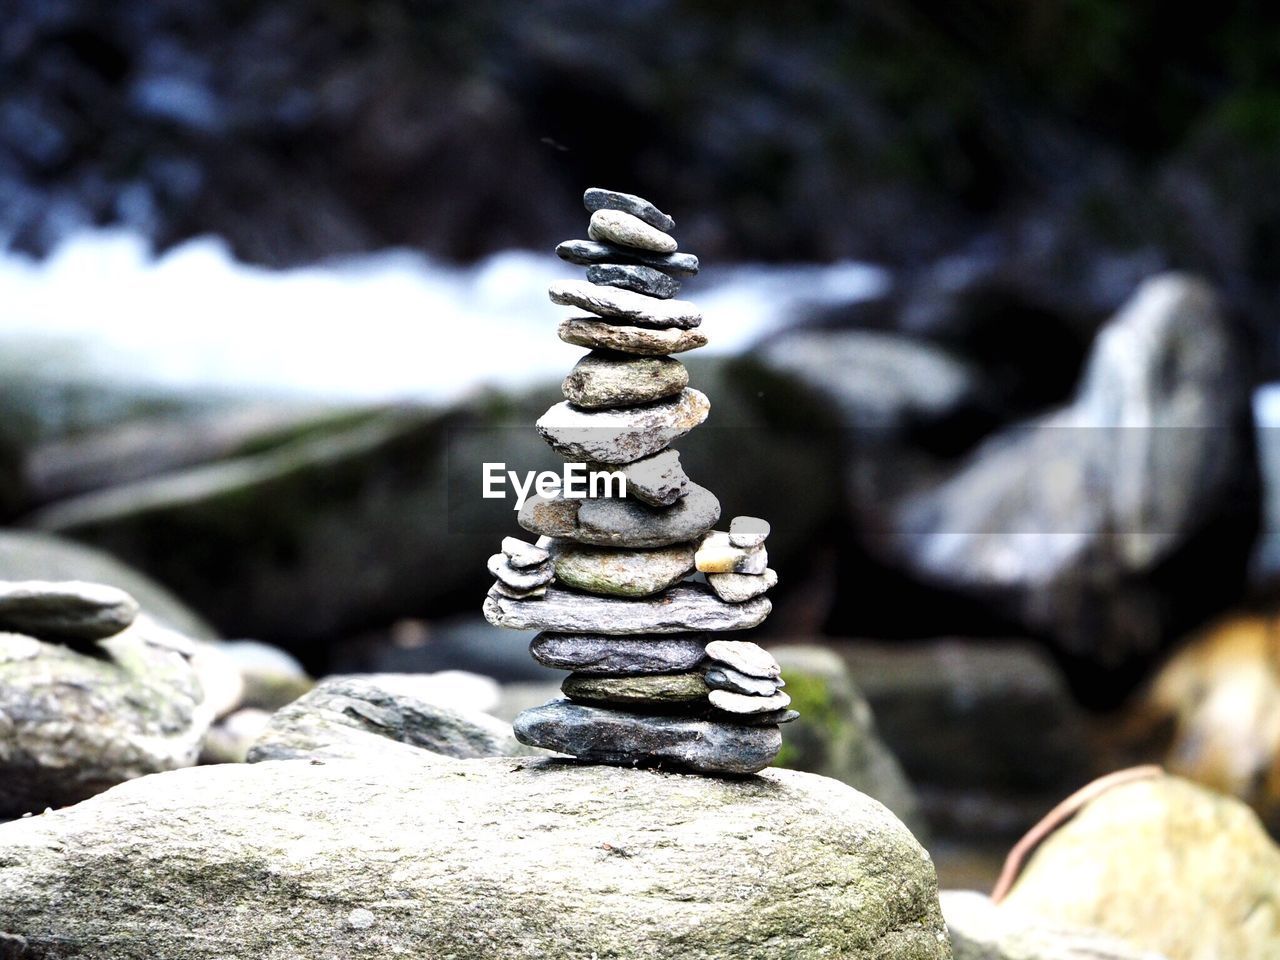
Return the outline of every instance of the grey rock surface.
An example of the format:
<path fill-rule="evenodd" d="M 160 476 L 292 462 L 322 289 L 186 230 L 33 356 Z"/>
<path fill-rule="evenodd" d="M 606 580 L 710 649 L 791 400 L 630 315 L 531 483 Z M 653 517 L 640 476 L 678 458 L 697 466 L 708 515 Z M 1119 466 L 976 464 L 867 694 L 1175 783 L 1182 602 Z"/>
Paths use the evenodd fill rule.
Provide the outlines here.
<path fill-rule="evenodd" d="M 593 351 L 579 360 L 562 384 L 562 392 L 566 400 L 579 407 L 594 409 L 641 404 L 677 395 L 688 385 L 688 371 L 679 361 L 666 357 L 640 357 Z"/>
<path fill-rule="evenodd" d="M 452 761 L 407 748 L 403 762 L 293 761 L 194 768 L 134 782 L 73 808 L 0 826 L 0 928 L 45 960 L 288 960 L 426 955 L 467 960 L 626 956 L 654 960 L 815 960 L 819 958 L 943 960 L 949 956 L 932 863 L 924 850 L 883 806 L 840 783 L 792 771 L 772 770 L 748 779 L 706 778 L 530 758 Z"/>
<path fill-rule="evenodd" d="M 697 571 L 709 574 L 718 573 L 737 573 L 762 576 L 767 568 L 768 556 L 763 546 L 748 548 L 733 546 L 730 541 L 728 533 L 721 531 L 713 531 L 708 533 L 699 545 L 695 559 Z"/>
<path fill-rule="evenodd" d="M 628 497 L 633 497 L 651 506 L 660 507 L 670 506 L 688 493 L 690 481 L 681 465 L 679 452 L 670 448 L 620 467 L 626 478 Z"/>
<path fill-rule="evenodd" d="M 662 299 L 668 299 L 677 295 L 681 288 L 681 283 L 668 275 L 654 268 L 642 265 L 618 264 L 598 264 L 588 267 L 586 274 L 587 280 L 593 284 L 619 287 Z"/>
<path fill-rule="evenodd" d="M 746 715 L 768 713 L 784 709 L 790 705 L 791 697 L 784 692 L 778 691 L 768 696 L 757 696 L 737 693 L 722 689 L 717 689 L 710 692 L 709 699 L 712 706 L 726 713 Z"/>
<path fill-rule="evenodd" d="M 769 599 L 761 598 L 742 604 L 724 604 L 699 585 L 681 584 L 653 597 L 640 599 L 605 598 L 550 586 L 544 598 L 535 602 L 488 596 L 483 607 L 486 618 L 496 626 L 564 633 L 598 633 L 618 635 L 653 633 L 659 634 L 748 629 L 763 621 L 771 609 Z"/>
<path fill-rule="evenodd" d="M 674 238 L 646 223 L 638 217 L 622 211 L 601 209 L 592 213 L 588 228 L 588 237 L 593 240 L 663 254 L 675 253 L 678 246 Z"/>
<path fill-rule="evenodd" d="M 711 688 L 742 694 L 764 697 L 772 696 L 782 684 L 781 679 L 767 679 L 752 677 L 725 666 L 714 666 L 706 671 L 705 676 L 706 685 Z"/>
<path fill-rule="evenodd" d="M 563 585 L 595 594 L 625 597 L 640 597 L 649 596 L 671 587 L 693 571 L 694 548 L 692 542 L 644 550 L 609 548 L 584 545 L 568 540 L 557 540 L 553 545 L 555 575 Z"/>
<path fill-rule="evenodd" d="M 501 547 L 511 566 L 520 569 L 537 567 L 546 562 L 550 557 L 549 551 L 538 545 L 531 544 L 514 537 L 505 537 L 502 541 Z"/>
<path fill-rule="evenodd" d="M 679 672 L 698 666 L 705 657 L 706 634 L 638 636 L 614 636 L 602 634 L 573 634 L 542 632 L 530 643 L 530 653 L 540 663 L 548 667 L 585 673 L 620 675 L 654 672 Z"/>
<path fill-rule="evenodd" d="M 708 688 L 699 671 L 681 673 L 622 676 L 605 676 L 583 673 L 572 674 L 563 681 L 561 688 L 564 695 L 574 702 L 602 706 L 615 706 L 621 709 L 640 709 L 648 713 L 648 708 L 683 707 L 706 703 Z"/>
<path fill-rule="evenodd" d="M 737 516 L 732 519 L 728 533 L 730 544 L 735 547 L 744 548 L 753 548 L 763 546 L 771 530 L 770 524 L 761 518 L 746 516 Z"/>
<path fill-rule="evenodd" d="M 648 200 L 633 194 L 592 187 L 584 192 L 584 205 L 588 211 L 607 210 L 616 210 L 628 213 L 661 231 L 669 232 L 675 228 L 675 220 L 660 210 Z"/>
<path fill-rule="evenodd" d="M 566 402 L 554 405 L 536 422 L 537 431 L 558 454 L 572 460 L 583 460 L 606 464 L 630 463 L 656 453 L 703 422 L 709 413 L 710 403 L 704 394 L 692 388 L 685 388 L 675 397 L 638 407 L 584 411 Z"/>
<path fill-rule="evenodd" d="M 503 552 L 491 556 L 487 563 L 488 572 L 504 585 L 517 592 L 527 592 L 546 585 L 555 577 L 554 564 L 548 559 L 538 566 L 525 568 L 515 568 Z"/>
<path fill-rule="evenodd" d="M 775 586 L 778 581 L 777 573 L 771 568 L 765 570 L 763 574 L 713 573 L 706 576 L 707 582 L 719 598 L 727 602 L 743 602 L 762 595 Z"/>
<path fill-rule="evenodd" d="M 625 289 L 596 285 L 584 280 L 559 280 L 549 286 L 549 298 L 556 304 L 578 307 L 602 318 L 607 322 L 641 327 L 690 329 L 699 326 L 702 320 L 701 310 L 689 301 L 654 298 Z"/>
<path fill-rule="evenodd" d="M 612 350 L 642 356 L 662 356 L 689 351 L 706 345 L 709 339 L 700 331 L 675 328 L 653 329 L 636 326 L 613 324 L 591 317 L 570 317 L 560 322 L 557 335 L 564 342 L 593 349 Z"/>
<path fill-rule="evenodd" d="M 712 527 L 719 518 L 719 501 L 706 489 L 690 482 L 685 495 L 669 507 L 656 508 L 632 499 L 607 499 L 567 500 L 561 497 L 549 500 L 539 497 L 529 498 L 517 516 L 520 525 L 531 532 L 558 538 L 566 538 L 593 545 L 643 548 L 658 547 L 695 540 Z"/>
<path fill-rule="evenodd" d="M 79 581 L 0 581 L 0 630 L 26 633 L 50 641 L 93 641 L 117 634 L 132 624 L 139 610 L 137 602 L 123 590 L 109 585 Z"/>
<path fill-rule="evenodd" d="M 749 676 L 770 679 L 780 677 L 780 667 L 773 655 L 752 641 L 713 640 L 707 645 L 706 654 L 712 660 L 727 666 Z"/>
<path fill-rule="evenodd" d="M 636 263 L 653 267 L 675 277 L 691 277 L 698 273 L 699 266 L 697 257 L 687 253 L 677 253 L 662 255 L 589 240 L 567 240 L 556 246 L 556 254 L 567 262 L 583 265 L 618 263 Z"/>

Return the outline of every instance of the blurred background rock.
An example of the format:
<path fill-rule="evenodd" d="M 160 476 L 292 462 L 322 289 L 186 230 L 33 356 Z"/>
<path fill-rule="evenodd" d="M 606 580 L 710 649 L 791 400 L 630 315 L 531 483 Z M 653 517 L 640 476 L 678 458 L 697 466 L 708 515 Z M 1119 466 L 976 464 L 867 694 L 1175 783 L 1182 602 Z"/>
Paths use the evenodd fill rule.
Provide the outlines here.
<path fill-rule="evenodd" d="M 827 646 L 794 661 L 829 737 L 797 736 L 791 762 L 871 788 L 944 851 L 1001 849 L 1061 795 L 1120 762 L 1163 759 L 1177 772 L 1243 798 L 1280 827 L 1280 655 L 1275 638 L 1280 405 L 1266 383 L 1280 377 L 1276 263 L 1280 255 L 1280 12 L 1258 3 L 1181 12 L 1153 3 L 807 3 L 758 8 L 710 2 L 348 3 L 8 2 L 0 11 L 0 469 L 0 578 L 97 579 L 180 603 L 187 633 L 259 639 L 288 650 L 310 674 L 470 670 L 505 683 L 508 701 L 546 678 L 515 639 L 479 622 L 487 554 L 515 526 L 509 504 L 480 499 L 480 461 L 537 469 L 555 462 L 531 430 L 567 365 L 544 294 L 554 242 L 582 233 L 581 189 L 594 183 L 647 195 L 676 217 L 679 243 L 704 261 L 686 296 L 706 305 L 714 354 L 688 366 L 714 405 L 711 421 L 680 449 L 690 474 L 716 489 L 726 513 L 768 516 L 780 587 L 765 643 Z M 954 879 L 990 873 L 961 854 L 941 861 Z M 244 752 L 233 729 L 218 756 Z"/>

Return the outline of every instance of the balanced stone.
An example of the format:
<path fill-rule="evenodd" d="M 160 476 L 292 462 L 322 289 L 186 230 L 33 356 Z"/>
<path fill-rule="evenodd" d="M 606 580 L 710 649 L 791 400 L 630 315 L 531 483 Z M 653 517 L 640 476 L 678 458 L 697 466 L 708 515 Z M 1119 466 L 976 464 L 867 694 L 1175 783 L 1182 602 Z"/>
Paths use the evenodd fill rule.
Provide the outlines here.
<path fill-rule="evenodd" d="M 656 329 L 607 323 L 594 317 L 587 318 L 575 317 L 562 320 L 558 328 L 558 336 L 563 342 L 594 349 L 605 349 L 643 356 L 664 356 L 700 348 L 708 343 L 707 337 L 699 332 L 678 328 Z"/>
<path fill-rule="evenodd" d="M 596 594 L 629 597 L 643 597 L 657 593 L 675 584 L 693 571 L 694 548 L 692 543 L 681 543 L 659 548 L 640 550 L 605 548 L 580 544 L 569 540 L 558 540 L 553 551 L 555 576 L 565 585 Z"/>
<path fill-rule="evenodd" d="M 748 641 L 737 641 L 715 640 L 707 645 L 706 654 L 710 659 L 730 667 L 746 675 L 763 678 L 778 678 L 781 674 L 780 667 L 772 655 L 755 643 Z M 749 605 L 759 601 L 750 601 Z"/>
<path fill-rule="evenodd" d="M 771 602 L 764 597 L 742 604 L 724 604 L 698 584 L 680 584 L 660 594 L 644 599 L 607 598 L 551 586 L 543 599 L 536 602 L 522 601 L 488 594 L 482 609 L 488 621 L 496 626 L 517 629 L 543 630 L 560 633 L 596 633 L 616 635 L 684 633 L 698 631 L 713 632 L 748 629 L 761 623 L 771 610 Z M 754 676 L 756 671 L 741 670 Z"/>
<path fill-rule="evenodd" d="M 705 672 L 705 682 L 708 687 L 731 692 L 761 697 L 772 696 L 783 685 L 781 680 L 750 677 L 728 667 L 714 665 Z"/>
<path fill-rule="evenodd" d="M 559 280 L 549 286 L 549 298 L 556 304 L 578 307 L 603 318 L 608 322 L 645 327 L 690 329 L 699 326 L 703 320 L 700 310 L 689 301 L 673 299 L 664 300 L 620 288 L 595 285 L 584 280 Z"/>
<path fill-rule="evenodd" d="M 502 550 L 511 566 L 520 569 L 539 566 L 550 559 L 550 552 L 540 546 L 531 544 L 513 537 L 505 537 L 502 542 Z"/>
<path fill-rule="evenodd" d="M 587 280 L 594 284 L 622 288 L 662 299 L 669 299 L 677 295 L 681 288 L 680 282 L 660 271 L 648 266 L 628 264 L 596 264 L 589 267 L 586 273 Z"/>
<path fill-rule="evenodd" d="M 575 702 L 604 706 L 635 707 L 654 707 L 694 705 L 705 701 L 709 692 L 700 672 L 612 677 L 589 674 L 572 674 L 562 682 L 562 693 Z"/>
<path fill-rule="evenodd" d="M 558 538 L 565 538 L 592 545 L 649 548 L 696 540 L 714 525 L 719 516 L 720 506 L 714 495 L 700 485 L 689 483 L 687 494 L 670 507 L 656 508 L 634 499 L 578 499 L 530 497 L 518 513 L 518 523 L 528 531 Z"/>
<path fill-rule="evenodd" d="M 94 641 L 118 634 L 133 623 L 139 611 L 139 605 L 128 593 L 113 586 L 79 581 L 0 581 L 0 630 L 28 634 L 42 640 Z"/>
<path fill-rule="evenodd" d="M 491 588 L 491 592 L 512 599 L 531 599 L 540 598 L 545 595 L 547 587 L 544 585 L 528 589 L 519 589 L 510 587 L 499 581 L 495 581 Z"/>
<path fill-rule="evenodd" d="M 743 602 L 762 595 L 775 586 L 778 581 L 778 574 L 769 567 L 762 575 L 730 573 L 716 574 L 706 574 L 707 582 L 719 598 L 727 602 Z"/>
<path fill-rule="evenodd" d="M 708 574 L 722 573 L 763 574 L 767 568 L 767 554 L 763 547 L 747 549 L 731 546 L 728 534 L 720 531 L 714 531 L 707 535 L 698 548 L 695 560 L 697 571 Z"/>
<path fill-rule="evenodd" d="M 737 516 L 731 521 L 728 535 L 730 544 L 735 547 L 748 549 L 763 546 L 770 532 L 770 526 L 768 522 L 760 518 L 745 516 Z"/>
<path fill-rule="evenodd" d="M 722 690 L 712 690 L 709 695 L 710 703 L 718 709 L 729 713 L 740 714 L 756 714 L 770 712 L 787 707 L 792 702 L 786 693 L 779 691 L 770 696 L 753 696 Z"/>
<path fill-rule="evenodd" d="M 579 673 L 620 675 L 686 671 L 700 664 L 705 656 L 706 634 L 611 637 L 603 634 L 570 634 L 545 632 L 537 635 L 529 646 L 533 658 L 547 667 L 575 671 Z"/>
<path fill-rule="evenodd" d="M 647 224 L 639 218 L 625 212 L 613 210 L 599 210 L 592 213 L 588 228 L 588 236 L 592 240 L 664 254 L 674 253 L 679 246 L 670 235 Z"/>
<path fill-rule="evenodd" d="M 763 713 L 751 714 L 734 714 L 713 709 L 706 715 L 718 722 L 748 725 L 775 725 L 789 723 L 799 718 L 800 713 L 793 709 L 783 709 Z"/>
<path fill-rule="evenodd" d="M 516 591 L 527 591 L 545 585 L 555 577 L 554 564 L 549 560 L 537 567 L 518 569 L 511 565 L 503 553 L 491 555 L 488 562 L 488 571 L 502 584 Z"/>
<path fill-rule="evenodd" d="M 642 715 L 581 705 L 563 701 L 556 701 L 522 712 L 514 722 L 515 737 L 522 743 L 569 754 L 588 761 L 625 766 L 640 764 L 666 766 L 697 772 L 719 774 L 750 774 L 761 770 L 774 760 L 781 747 L 781 734 L 777 727 L 717 723 L 699 719 Z"/>
<path fill-rule="evenodd" d="M 635 195 L 601 188 L 588 188 L 584 194 L 584 205 L 588 211 L 607 210 L 616 210 L 629 213 L 661 231 L 669 232 L 675 228 L 675 221 L 649 201 Z"/>
<path fill-rule="evenodd" d="M 661 507 L 672 505 L 689 491 L 690 482 L 681 465 L 678 451 L 668 449 L 651 456 L 620 467 L 626 479 L 628 497 L 634 497 L 652 506 Z"/>
<path fill-rule="evenodd" d="M 562 391 L 565 398 L 576 406 L 593 409 L 641 404 L 677 395 L 688 385 L 689 373 L 682 363 L 668 357 L 638 357 L 621 354 L 594 351 L 583 356 L 563 382 Z"/>
<path fill-rule="evenodd" d="M 674 253 L 665 255 L 588 240 L 571 240 L 560 243 L 556 248 L 557 255 L 565 261 L 581 265 L 588 265 L 608 263 L 637 263 L 653 267 L 675 277 L 691 277 L 698 273 L 699 266 L 697 257 L 686 253 Z"/>
<path fill-rule="evenodd" d="M 625 464 L 641 459 L 659 451 L 703 422 L 709 413 L 710 404 L 706 396 L 696 389 L 684 388 L 678 396 L 639 407 L 583 411 L 566 401 L 552 406 L 536 423 L 537 432 L 561 455 L 572 460 L 587 460 L 605 464 Z"/>

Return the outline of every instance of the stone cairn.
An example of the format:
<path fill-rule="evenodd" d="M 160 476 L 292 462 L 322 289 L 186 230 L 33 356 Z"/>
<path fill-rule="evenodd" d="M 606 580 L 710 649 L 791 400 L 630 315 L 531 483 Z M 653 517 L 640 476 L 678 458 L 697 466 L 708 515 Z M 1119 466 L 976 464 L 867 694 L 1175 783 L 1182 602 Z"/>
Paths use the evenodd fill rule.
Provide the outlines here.
<path fill-rule="evenodd" d="M 714 494 L 689 480 L 669 444 L 704 421 L 710 408 L 706 395 L 688 387 L 688 370 L 673 355 L 705 345 L 698 308 L 678 298 L 680 280 L 698 273 L 697 257 L 677 252 L 672 219 L 640 197 L 594 188 L 585 192 L 590 240 L 569 240 L 556 247 L 562 260 L 587 266 L 586 280 L 557 281 L 550 288 L 551 301 L 588 312 L 560 322 L 560 340 L 590 349 L 563 382 L 564 399 L 537 421 L 538 432 L 558 454 L 591 470 L 620 471 L 626 478 L 626 497 L 530 498 L 519 511 L 519 524 L 540 538 L 535 545 L 508 537 L 488 565 L 496 581 L 484 603 L 485 616 L 496 626 L 541 631 L 530 644 L 531 655 L 545 666 L 572 671 L 562 685 L 565 698 L 520 713 L 513 726 L 519 741 L 603 764 L 657 766 L 715 774 L 751 774 L 770 764 L 782 746 L 779 724 L 795 719 L 775 659 L 755 643 L 709 636 L 757 626 L 772 609 L 765 593 L 778 582 L 763 547 L 770 528 L 762 519 L 737 517 L 726 532 L 713 530 L 721 510 Z"/>

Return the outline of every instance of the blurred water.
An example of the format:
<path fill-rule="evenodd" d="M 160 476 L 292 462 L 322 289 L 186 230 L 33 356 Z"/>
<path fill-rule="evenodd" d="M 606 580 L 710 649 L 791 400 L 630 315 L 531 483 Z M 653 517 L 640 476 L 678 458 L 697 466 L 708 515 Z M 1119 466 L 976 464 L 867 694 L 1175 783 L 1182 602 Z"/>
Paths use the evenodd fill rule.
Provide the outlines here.
<path fill-rule="evenodd" d="M 469 267 L 453 267 L 407 251 L 380 253 L 302 269 L 272 271 L 236 262 L 219 239 L 197 239 L 154 259 L 142 237 L 113 229 L 76 235 L 42 263 L 12 253 L 0 255 L 0 374 L 18 372 L 52 380 L 83 380 L 187 391 L 207 390 L 308 396 L 336 400 L 450 399 L 480 384 L 518 386 L 564 374 L 582 350 L 558 342 L 554 326 L 570 310 L 550 304 L 545 291 L 550 280 L 581 274 L 549 253 L 506 252 Z M 888 282 L 886 272 L 866 264 L 847 262 L 823 266 L 709 265 L 681 294 L 702 306 L 711 352 L 731 352 L 802 313 L 807 306 L 850 302 L 878 294 Z"/>

